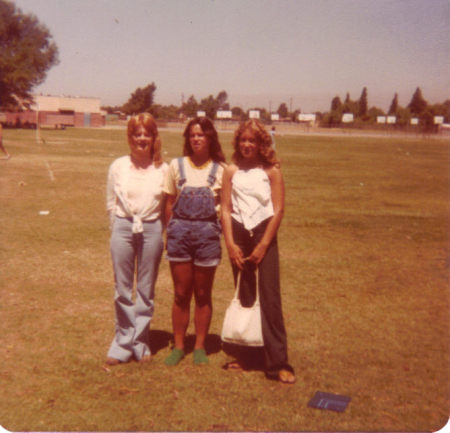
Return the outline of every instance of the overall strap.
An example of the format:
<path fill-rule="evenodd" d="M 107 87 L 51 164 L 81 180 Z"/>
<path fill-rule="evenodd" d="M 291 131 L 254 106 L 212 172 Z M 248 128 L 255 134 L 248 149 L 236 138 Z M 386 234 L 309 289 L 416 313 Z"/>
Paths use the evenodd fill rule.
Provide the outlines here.
<path fill-rule="evenodd" d="M 208 176 L 208 180 L 207 181 L 209 186 L 212 187 L 215 181 L 216 175 L 219 165 L 217 162 L 213 162 L 213 164 L 210 172 Z"/>
<path fill-rule="evenodd" d="M 177 184 L 177 186 L 180 190 L 186 181 L 185 169 L 184 168 L 183 157 L 178 157 L 180 158 L 177 158 L 179 169 L 180 174 L 180 178 Z"/>

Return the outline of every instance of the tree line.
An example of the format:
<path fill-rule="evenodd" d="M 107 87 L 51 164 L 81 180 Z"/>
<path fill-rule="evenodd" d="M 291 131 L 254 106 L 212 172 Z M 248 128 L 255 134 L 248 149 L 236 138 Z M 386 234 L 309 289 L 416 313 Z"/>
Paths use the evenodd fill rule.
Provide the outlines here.
<path fill-rule="evenodd" d="M 329 111 L 312 113 L 322 127 L 335 127 L 342 124 L 342 118 L 344 114 L 353 114 L 354 126 L 361 126 L 376 123 L 379 116 L 396 116 L 395 124 L 401 127 L 409 125 L 412 118 L 417 118 L 420 125 L 427 129 L 432 129 L 435 116 L 442 116 L 446 123 L 450 122 L 450 102 L 449 98 L 444 103 L 429 104 L 423 96 L 420 87 L 417 87 L 411 98 L 409 104 L 405 107 L 400 106 L 398 99 L 398 93 L 395 93 L 387 112 L 378 107 L 373 106 L 369 108 L 368 91 L 364 86 L 359 99 L 354 101 L 347 92 L 344 102 L 337 95 L 332 99 Z M 220 91 L 216 96 L 210 95 L 198 101 L 193 94 L 179 106 L 173 105 L 162 105 L 154 103 L 154 94 L 157 88 L 154 82 L 144 87 L 136 89 L 124 105 L 101 107 L 109 113 L 120 112 L 130 115 L 142 112 L 150 112 L 157 118 L 168 120 L 176 120 L 186 117 L 195 117 L 199 111 L 204 112 L 206 116 L 215 119 L 219 110 L 231 111 L 233 119 L 238 120 L 247 119 L 249 110 L 259 110 L 260 118 L 265 122 L 271 122 L 271 113 L 262 107 L 254 107 L 247 111 L 238 106 L 231 107 L 227 101 L 228 95 L 225 90 Z M 281 121 L 297 121 L 302 109 L 296 109 L 290 112 L 286 103 L 281 103 L 275 112 Z"/>
<path fill-rule="evenodd" d="M 417 87 L 411 98 L 409 104 L 405 107 L 400 106 L 398 99 L 398 93 L 395 93 L 387 112 L 375 106 L 369 108 L 368 101 L 368 92 L 365 86 L 358 100 L 352 100 L 348 92 L 343 103 L 338 95 L 332 99 L 329 112 L 325 113 L 321 115 L 321 122 L 322 126 L 336 126 L 342 124 L 342 117 L 344 113 L 348 113 L 353 114 L 356 125 L 370 124 L 376 123 L 379 116 L 394 116 L 396 120 L 395 124 L 401 127 L 409 125 L 412 118 L 416 118 L 423 128 L 428 130 L 434 128 L 434 116 L 442 116 L 446 123 L 450 122 L 450 100 L 448 99 L 442 103 L 430 104 L 424 99 L 421 89 Z"/>

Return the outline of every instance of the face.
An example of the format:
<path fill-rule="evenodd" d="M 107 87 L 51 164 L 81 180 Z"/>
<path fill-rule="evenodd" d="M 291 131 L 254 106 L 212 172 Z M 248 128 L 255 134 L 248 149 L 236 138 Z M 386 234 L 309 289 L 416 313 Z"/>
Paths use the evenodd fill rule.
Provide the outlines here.
<path fill-rule="evenodd" d="M 250 129 L 244 130 L 239 139 L 239 150 L 243 158 L 248 161 L 257 160 L 259 156 L 259 151 L 256 134 Z"/>
<path fill-rule="evenodd" d="M 202 129 L 200 125 L 196 124 L 190 128 L 189 141 L 193 154 L 197 155 L 201 155 L 208 154 L 209 156 L 209 145 L 208 140 Z"/>
<path fill-rule="evenodd" d="M 138 127 L 134 130 L 133 134 L 130 138 L 130 143 L 129 143 L 132 156 L 138 160 L 142 160 L 148 158 L 150 154 L 151 147 L 153 143 L 153 137 L 142 125 L 138 125 Z"/>

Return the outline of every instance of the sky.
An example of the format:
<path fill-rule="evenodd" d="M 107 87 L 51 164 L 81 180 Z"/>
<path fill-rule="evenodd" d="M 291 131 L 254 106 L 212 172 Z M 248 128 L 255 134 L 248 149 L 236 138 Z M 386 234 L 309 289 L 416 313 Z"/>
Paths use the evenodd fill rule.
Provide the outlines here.
<path fill-rule="evenodd" d="M 304 113 L 329 110 L 332 98 L 338 95 L 343 101 L 348 93 L 353 100 L 359 99 L 363 88 L 367 87 L 369 107 L 376 106 L 387 111 L 394 96 L 398 92 L 399 104 L 406 107 L 418 86 L 428 103 L 440 103 L 450 98 L 450 0 L 14 0 L 15 4 L 25 13 L 32 13 L 48 28 L 59 49 L 60 63 L 50 69 L 45 82 L 35 89 L 35 93 L 101 98 L 101 105 L 123 105 L 137 88 L 154 82 L 157 88 L 154 97 L 154 103 L 179 105 L 193 94 L 197 100 L 226 91 L 230 105 L 246 109 L 258 107 L 275 112 L 283 102 L 292 110 L 299 109 Z"/>

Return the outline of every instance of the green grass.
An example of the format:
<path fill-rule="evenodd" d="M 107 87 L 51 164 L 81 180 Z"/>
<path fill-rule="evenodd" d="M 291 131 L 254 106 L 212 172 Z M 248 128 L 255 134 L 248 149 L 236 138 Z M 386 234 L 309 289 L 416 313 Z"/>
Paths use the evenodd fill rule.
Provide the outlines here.
<path fill-rule="evenodd" d="M 441 428 L 449 417 L 448 382 L 449 141 L 432 139 L 281 136 L 276 140 L 286 184 L 286 215 L 279 232 L 283 305 L 289 345 L 289 357 L 299 380 L 291 388 L 265 379 L 262 371 L 231 373 L 221 368 L 231 357 L 221 349 L 219 336 L 224 313 L 233 293 L 231 272 L 226 253 L 218 270 L 213 292 L 214 314 L 208 344 L 211 364 L 205 368 L 193 367 L 191 353 L 174 369 L 162 364 L 170 349 L 172 285 L 166 260 L 162 262 L 157 287 L 152 331 L 153 363 L 145 364 L 131 363 L 107 370 L 101 367 L 113 334 L 113 277 L 109 254 L 109 234 L 105 209 L 105 185 L 108 166 L 115 158 L 128 152 L 124 130 L 71 129 L 41 132 L 46 144 L 36 144 L 34 131 L 5 131 L 5 144 L 13 158 L 0 162 L 1 356 L 0 425 L 11 431 L 254 431 L 433 431 Z M 347 395 L 353 398 L 345 413 L 308 409 L 307 403 L 317 390 Z M 181 132 L 161 131 L 166 160 L 178 156 L 181 150 Z M 231 154 L 231 134 L 220 134 L 228 160 Z M 49 215 L 38 215 L 41 210 L 49 210 Z"/>

